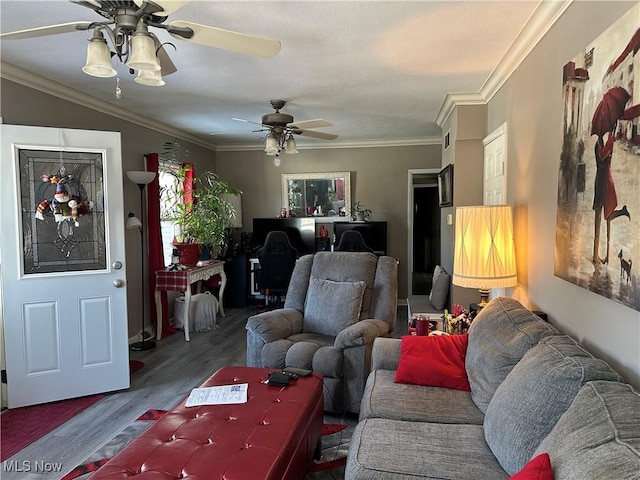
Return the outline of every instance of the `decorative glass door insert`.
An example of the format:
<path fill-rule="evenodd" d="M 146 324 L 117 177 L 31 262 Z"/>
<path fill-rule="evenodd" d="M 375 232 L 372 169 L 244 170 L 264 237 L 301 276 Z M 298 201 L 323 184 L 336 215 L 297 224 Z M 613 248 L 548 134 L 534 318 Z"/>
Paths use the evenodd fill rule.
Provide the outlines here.
<path fill-rule="evenodd" d="M 104 206 L 103 151 L 73 151 L 18 148 L 23 255 L 22 264 L 24 275 L 107 269 L 107 263 Z"/>

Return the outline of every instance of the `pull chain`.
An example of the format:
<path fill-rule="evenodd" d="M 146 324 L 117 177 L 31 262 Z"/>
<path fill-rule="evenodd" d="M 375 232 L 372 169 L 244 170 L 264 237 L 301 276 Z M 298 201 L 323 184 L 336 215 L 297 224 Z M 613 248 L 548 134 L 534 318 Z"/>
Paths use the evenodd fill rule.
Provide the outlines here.
<path fill-rule="evenodd" d="M 60 178 L 63 178 L 66 174 L 66 169 L 63 163 L 63 151 L 64 147 L 63 134 L 63 130 L 59 129 L 59 165 L 60 163 L 59 170 L 59 174 Z"/>
<path fill-rule="evenodd" d="M 120 86 L 120 80 L 118 75 L 116 78 L 115 96 L 117 100 L 120 100 L 122 96 L 122 90 Z"/>

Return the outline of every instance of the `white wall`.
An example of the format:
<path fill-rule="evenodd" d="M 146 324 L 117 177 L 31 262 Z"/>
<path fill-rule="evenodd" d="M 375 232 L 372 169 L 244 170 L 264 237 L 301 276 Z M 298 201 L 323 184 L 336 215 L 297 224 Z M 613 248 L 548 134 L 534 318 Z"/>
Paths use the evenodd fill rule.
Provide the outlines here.
<path fill-rule="evenodd" d="M 509 130 L 508 143 L 508 203 L 514 207 L 514 216 L 519 283 L 515 296 L 529 306 L 547 312 L 551 322 L 583 343 L 586 348 L 607 361 L 637 388 L 640 387 L 640 313 L 554 276 L 554 253 L 558 170 L 562 137 L 562 67 L 589 43 L 638 2 L 574 2 L 488 104 L 488 133 L 507 121 Z"/>

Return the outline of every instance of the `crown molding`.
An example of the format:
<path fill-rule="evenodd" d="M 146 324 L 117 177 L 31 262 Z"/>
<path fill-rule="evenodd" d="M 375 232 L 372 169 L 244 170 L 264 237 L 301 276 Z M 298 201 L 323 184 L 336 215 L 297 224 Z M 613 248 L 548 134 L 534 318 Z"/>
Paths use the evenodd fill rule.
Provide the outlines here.
<path fill-rule="evenodd" d="M 575 0 L 555 0 L 553 1 L 541 1 L 532 14 L 525 25 L 516 37 L 499 63 L 491 73 L 480 89 L 478 93 L 455 93 L 447 94 L 440 109 L 435 118 L 435 123 L 442 128 L 457 105 L 473 105 L 486 104 L 497 92 L 565 11 Z"/>
<path fill-rule="evenodd" d="M 500 62 L 492 72 L 480 89 L 480 93 L 488 102 L 497 92 L 546 34 L 571 4 L 575 0 L 560 0 L 556 1 L 541 1 L 509 48 Z"/>
<path fill-rule="evenodd" d="M 479 93 L 448 93 L 446 96 L 435 118 L 435 122 L 441 129 L 456 106 L 467 105 L 482 105 L 486 104 L 485 98 Z"/>
<path fill-rule="evenodd" d="M 334 141 L 327 143 L 321 143 L 317 142 L 300 144 L 297 145 L 298 150 L 313 150 L 328 149 L 351 148 L 367 148 L 390 147 L 422 146 L 427 145 L 439 145 L 443 142 L 441 137 L 416 137 L 414 138 L 384 139 L 380 140 L 346 141 Z M 237 151 L 244 151 L 263 150 L 265 146 L 261 143 L 253 143 L 249 144 L 231 144 L 217 145 L 216 152 Z"/>
<path fill-rule="evenodd" d="M 187 132 L 165 124 L 150 120 L 146 117 L 70 88 L 63 84 L 25 70 L 12 64 L 0 61 L 0 77 L 54 96 L 92 109 L 158 132 L 182 139 L 211 150 L 215 150 L 216 145 L 202 140 L 203 139 Z"/>

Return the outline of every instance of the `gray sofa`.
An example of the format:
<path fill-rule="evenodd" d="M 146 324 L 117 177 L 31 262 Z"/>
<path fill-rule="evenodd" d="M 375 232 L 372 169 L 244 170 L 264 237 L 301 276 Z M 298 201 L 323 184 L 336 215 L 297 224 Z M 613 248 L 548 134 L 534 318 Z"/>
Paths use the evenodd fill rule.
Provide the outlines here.
<path fill-rule="evenodd" d="M 376 338 L 372 355 L 372 371 L 367 380 L 358 423 L 350 445 L 345 475 L 346 480 L 471 479 L 505 479 L 521 470 L 529 460 L 544 452 L 548 453 L 556 480 L 640 479 L 640 394 L 627 384 L 604 362 L 592 356 L 570 337 L 561 334 L 514 299 L 498 298 L 491 301 L 479 314 L 470 327 L 465 365 L 472 392 L 442 388 L 393 383 L 400 354 L 400 339 Z"/>

